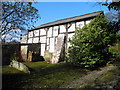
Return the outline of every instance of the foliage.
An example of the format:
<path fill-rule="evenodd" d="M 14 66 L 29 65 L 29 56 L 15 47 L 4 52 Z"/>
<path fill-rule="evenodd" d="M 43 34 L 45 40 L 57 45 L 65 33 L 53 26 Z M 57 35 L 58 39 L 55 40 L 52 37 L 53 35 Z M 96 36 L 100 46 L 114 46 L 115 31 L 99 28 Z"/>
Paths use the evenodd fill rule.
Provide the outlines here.
<path fill-rule="evenodd" d="M 120 1 L 118 0 L 115 1 L 117 2 L 111 1 L 113 2 L 109 2 L 108 0 L 105 1 L 107 2 L 100 2 L 100 5 L 101 3 L 104 7 L 105 6 L 109 9 L 110 13 L 108 13 L 112 15 L 110 16 L 115 19 L 112 19 L 116 21 L 111 21 L 114 27 L 115 30 L 115 28 L 119 30 L 120 30 Z"/>
<path fill-rule="evenodd" d="M 109 10 L 113 9 L 117 11 L 120 10 L 120 1 L 116 2 L 103 2 L 102 5 L 107 6 Z"/>
<path fill-rule="evenodd" d="M 6 34 L 12 34 L 10 35 L 20 34 L 20 30 L 23 30 L 21 31 L 28 29 L 29 27 L 29 29 L 33 27 L 34 23 L 35 23 L 39 16 L 38 14 L 38 10 L 34 7 L 32 6 L 32 2 L 2 2 L 2 24 L 1 31 L 1 35 L 4 36 L 4 40 L 6 37 L 5 38 Z"/>
<path fill-rule="evenodd" d="M 114 2 L 106 2 L 108 1 L 104 2 L 100 2 L 100 4 L 104 5 L 102 6 L 107 6 L 107 7 L 109 10 L 112 17 L 112 18 L 115 17 L 113 18 L 117 20 L 115 21 L 111 21 L 114 27 L 114 29 L 120 30 L 120 1 L 118 0 L 115 1 L 117 2 L 112 1 Z"/>
<path fill-rule="evenodd" d="M 45 61 L 50 62 L 50 61 L 52 58 L 53 54 L 51 53 L 47 50 L 46 50 L 44 54 L 44 57 Z"/>
<path fill-rule="evenodd" d="M 120 52 L 116 49 L 114 49 L 110 48 L 109 51 L 110 52 L 114 54 L 118 54 Z"/>
<path fill-rule="evenodd" d="M 17 53 L 15 53 L 11 56 L 10 61 L 14 61 L 12 60 L 17 61 L 19 60 L 19 57 L 15 54 Z"/>
<path fill-rule="evenodd" d="M 111 54 L 108 50 L 109 45 L 114 45 L 112 44 L 116 42 L 116 34 L 117 30 L 111 29 L 113 28 L 111 24 L 105 19 L 103 15 L 100 15 L 98 16 L 92 20 L 89 24 L 85 25 L 82 29 L 78 28 L 75 33 L 75 34 L 70 42 L 72 46 L 69 49 L 68 54 L 69 58 L 68 56 L 69 61 L 67 61 L 73 64 L 76 65 L 83 67 L 94 67 L 104 65 L 106 64 L 111 56 Z"/>
<path fill-rule="evenodd" d="M 16 52 L 16 55 L 18 58 L 20 54 L 19 49 L 20 51 L 19 46 L 19 44 L 3 44 L 2 47 L 2 65 L 9 65 L 11 60 L 10 59 Z"/>
<path fill-rule="evenodd" d="M 115 55 L 116 57 L 120 57 L 120 41 L 114 44 L 114 45 L 109 48 L 109 51 Z"/>

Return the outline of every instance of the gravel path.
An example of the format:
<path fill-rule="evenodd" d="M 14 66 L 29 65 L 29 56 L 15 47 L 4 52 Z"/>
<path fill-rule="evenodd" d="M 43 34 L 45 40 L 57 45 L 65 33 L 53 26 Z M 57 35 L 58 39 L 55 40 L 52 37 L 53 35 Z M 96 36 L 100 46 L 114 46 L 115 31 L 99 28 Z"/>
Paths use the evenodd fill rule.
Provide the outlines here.
<path fill-rule="evenodd" d="M 114 67 L 115 66 L 111 65 L 106 67 L 100 69 L 100 70 L 93 71 L 84 76 L 74 80 L 70 82 L 64 83 L 64 84 L 59 87 L 61 88 L 78 88 L 86 86 L 88 83 L 94 83 L 95 81 L 96 80 L 102 75 L 107 72 L 114 69 Z"/>

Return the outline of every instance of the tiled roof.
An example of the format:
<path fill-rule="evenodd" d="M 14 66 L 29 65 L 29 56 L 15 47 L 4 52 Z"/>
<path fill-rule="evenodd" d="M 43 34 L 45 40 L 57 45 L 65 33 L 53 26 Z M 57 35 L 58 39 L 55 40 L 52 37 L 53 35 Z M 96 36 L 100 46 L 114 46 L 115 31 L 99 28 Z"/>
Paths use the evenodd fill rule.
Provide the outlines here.
<path fill-rule="evenodd" d="M 98 15 L 103 14 L 103 11 L 97 11 L 99 12 L 95 12 L 87 14 L 82 15 L 69 18 L 59 20 L 48 23 L 41 25 L 31 30 L 41 29 L 39 28 L 44 28 L 56 25 L 58 25 L 70 22 L 81 20 L 85 19 L 90 18 L 96 17 Z"/>

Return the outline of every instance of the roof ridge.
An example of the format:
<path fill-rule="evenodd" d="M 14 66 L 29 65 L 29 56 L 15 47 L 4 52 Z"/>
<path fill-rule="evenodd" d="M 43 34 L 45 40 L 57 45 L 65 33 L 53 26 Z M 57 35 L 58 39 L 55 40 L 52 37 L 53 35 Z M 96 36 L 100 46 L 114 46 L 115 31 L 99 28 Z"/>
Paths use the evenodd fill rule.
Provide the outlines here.
<path fill-rule="evenodd" d="M 45 25 L 50 23 L 59 21 L 69 19 L 82 16 L 91 14 L 93 13 L 87 13 L 89 14 L 85 14 L 77 16 L 66 18 L 58 20 L 57 20 L 47 23 L 41 25 L 39 26 Z M 97 12 L 92 12 L 95 13 L 102 12 L 104 11 L 99 11 Z"/>
<path fill-rule="evenodd" d="M 74 17 L 64 18 L 65 19 L 56 20 L 48 23 L 43 24 L 33 29 L 32 30 L 38 29 L 41 28 L 43 26 L 48 24 L 55 23 L 55 22 L 63 21 L 63 20 L 68 20 L 68 19 L 77 18 L 78 17 L 86 16 L 86 15 L 95 14 L 95 13 L 102 13 L 103 11 L 92 12 L 93 13 L 83 14 L 84 15 L 74 16 Z M 30 30 L 31 31 L 31 30 Z"/>

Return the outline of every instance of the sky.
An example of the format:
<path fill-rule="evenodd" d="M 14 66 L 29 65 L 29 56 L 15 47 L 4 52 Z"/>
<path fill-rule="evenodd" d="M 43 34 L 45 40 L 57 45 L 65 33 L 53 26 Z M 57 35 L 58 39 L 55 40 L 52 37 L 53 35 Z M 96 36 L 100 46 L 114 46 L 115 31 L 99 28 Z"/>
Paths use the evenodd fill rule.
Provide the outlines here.
<path fill-rule="evenodd" d="M 32 5 L 37 8 L 39 11 L 40 16 L 41 18 L 40 20 L 36 22 L 35 27 L 39 26 L 43 24 L 58 20 L 67 18 L 77 16 L 86 14 L 99 11 L 104 11 L 104 13 L 107 13 L 108 11 L 107 7 L 99 5 L 97 2 L 39 2 Z"/>

